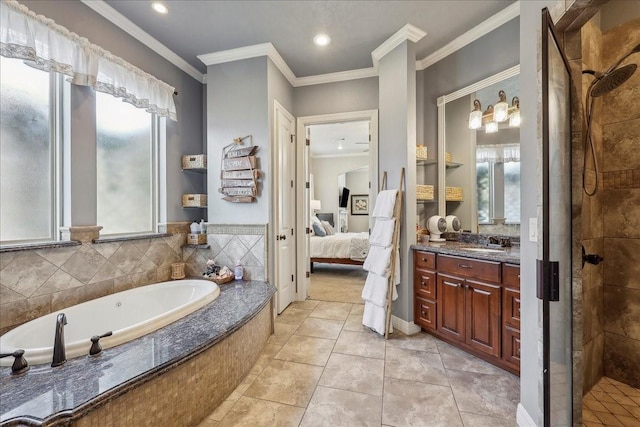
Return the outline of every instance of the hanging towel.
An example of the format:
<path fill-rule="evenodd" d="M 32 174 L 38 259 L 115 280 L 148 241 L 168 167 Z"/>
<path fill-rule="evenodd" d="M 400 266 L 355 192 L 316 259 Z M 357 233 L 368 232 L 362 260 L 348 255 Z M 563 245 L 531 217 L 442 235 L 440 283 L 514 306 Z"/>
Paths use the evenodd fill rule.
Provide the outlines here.
<path fill-rule="evenodd" d="M 382 307 L 386 306 L 388 283 L 389 283 L 388 279 L 371 272 L 369 272 L 361 295 L 362 299 L 366 301 Z"/>
<path fill-rule="evenodd" d="M 363 267 L 366 271 L 373 272 L 381 276 L 388 277 L 388 270 L 390 263 L 391 251 L 393 250 L 390 248 L 385 248 L 378 246 L 370 246 L 369 252 L 365 261 Z"/>
<path fill-rule="evenodd" d="M 377 219 L 374 225 L 372 233 L 369 239 L 369 244 L 372 245 L 386 247 L 390 246 L 392 243 L 393 234 L 395 225 L 395 219 L 383 219 L 379 218 L 381 219 Z"/>
<path fill-rule="evenodd" d="M 385 334 L 386 314 L 386 308 L 378 306 L 370 302 L 366 302 L 364 308 L 362 325 L 369 327 L 383 336 Z M 393 329 L 390 324 L 390 333 Z"/>
<path fill-rule="evenodd" d="M 392 218 L 395 204 L 396 200 L 396 194 L 398 190 L 383 190 L 378 194 L 373 212 L 372 217 L 377 218 Z"/>

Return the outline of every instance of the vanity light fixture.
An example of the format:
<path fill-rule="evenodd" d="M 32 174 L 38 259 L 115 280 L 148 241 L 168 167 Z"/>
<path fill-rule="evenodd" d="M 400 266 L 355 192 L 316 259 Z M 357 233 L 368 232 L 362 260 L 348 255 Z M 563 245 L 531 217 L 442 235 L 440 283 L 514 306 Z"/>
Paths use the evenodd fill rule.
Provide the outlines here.
<path fill-rule="evenodd" d="M 330 42 L 331 40 L 329 36 L 324 34 L 317 34 L 313 39 L 314 44 L 318 46 L 327 46 Z"/>
<path fill-rule="evenodd" d="M 163 14 L 163 15 L 168 13 L 168 8 L 163 4 L 159 2 L 153 2 L 152 4 L 152 8 L 158 13 Z"/>
<path fill-rule="evenodd" d="M 481 105 L 480 101 L 476 99 L 473 103 L 474 110 L 470 112 L 469 117 L 469 129 L 473 130 L 478 129 L 482 127 L 482 123 L 483 113 L 481 109 Z"/>
<path fill-rule="evenodd" d="M 489 105 L 485 111 L 483 115 L 483 119 L 486 133 L 496 133 L 498 130 L 498 123 L 494 119 L 495 114 L 493 105 Z"/>
<path fill-rule="evenodd" d="M 512 111 L 509 117 L 509 127 L 519 127 L 521 122 L 521 119 L 519 107 L 519 99 L 518 97 L 514 97 L 512 101 L 512 106 L 511 111 Z"/>
<path fill-rule="evenodd" d="M 509 117 L 508 111 L 510 107 L 506 101 L 506 93 L 502 90 L 498 91 L 499 98 L 499 102 L 494 105 L 493 121 L 498 123 L 506 121 Z"/>

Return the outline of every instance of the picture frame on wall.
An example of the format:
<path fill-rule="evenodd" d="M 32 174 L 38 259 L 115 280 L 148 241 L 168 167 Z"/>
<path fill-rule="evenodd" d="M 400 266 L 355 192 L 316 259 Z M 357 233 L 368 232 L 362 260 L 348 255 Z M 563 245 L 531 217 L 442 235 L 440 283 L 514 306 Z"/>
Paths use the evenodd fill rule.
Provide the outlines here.
<path fill-rule="evenodd" d="M 369 195 L 351 195 L 351 215 L 369 215 Z"/>

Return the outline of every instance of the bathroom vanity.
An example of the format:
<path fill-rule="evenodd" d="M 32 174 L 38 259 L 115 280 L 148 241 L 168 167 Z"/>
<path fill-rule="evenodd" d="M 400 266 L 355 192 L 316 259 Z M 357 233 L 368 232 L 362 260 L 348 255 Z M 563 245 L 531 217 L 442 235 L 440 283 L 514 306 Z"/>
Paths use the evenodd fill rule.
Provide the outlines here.
<path fill-rule="evenodd" d="M 414 309 L 414 323 L 427 332 L 478 357 L 518 375 L 520 368 L 520 283 L 519 248 L 492 249 L 458 242 L 448 242 L 444 244 L 423 244 L 413 245 Z"/>

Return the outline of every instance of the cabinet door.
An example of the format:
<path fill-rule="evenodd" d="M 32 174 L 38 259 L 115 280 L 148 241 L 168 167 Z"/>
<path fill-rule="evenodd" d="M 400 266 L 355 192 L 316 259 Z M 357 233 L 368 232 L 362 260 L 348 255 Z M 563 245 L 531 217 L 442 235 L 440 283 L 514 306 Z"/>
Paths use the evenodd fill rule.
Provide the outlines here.
<path fill-rule="evenodd" d="M 414 272 L 414 287 L 417 298 L 418 297 L 434 300 L 436 299 L 436 274 L 433 272 L 417 269 Z"/>
<path fill-rule="evenodd" d="M 500 286 L 468 280 L 465 282 L 465 295 L 466 343 L 476 349 L 500 358 L 500 330 L 501 326 L 500 319 Z"/>
<path fill-rule="evenodd" d="M 464 280 L 456 277 L 443 274 L 437 274 L 437 302 L 438 306 L 437 315 L 437 330 L 442 334 L 460 341 L 465 341 L 464 332 Z"/>
<path fill-rule="evenodd" d="M 414 309 L 415 313 L 414 318 L 414 322 L 420 326 L 426 329 L 436 330 L 436 301 L 427 300 L 422 298 L 415 298 L 415 305 Z"/>
<path fill-rule="evenodd" d="M 505 288 L 503 294 L 503 309 L 502 316 L 504 325 L 507 325 L 514 329 L 519 330 L 520 328 L 520 293 L 517 289 Z"/>
<path fill-rule="evenodd" d="M 520 365 L 520 332 L 506 325 L 503 330 L 503 338 L 502 343 L 503 347 L 502 356 L 503 360 L 514 365 L 519 369 Z"/>

